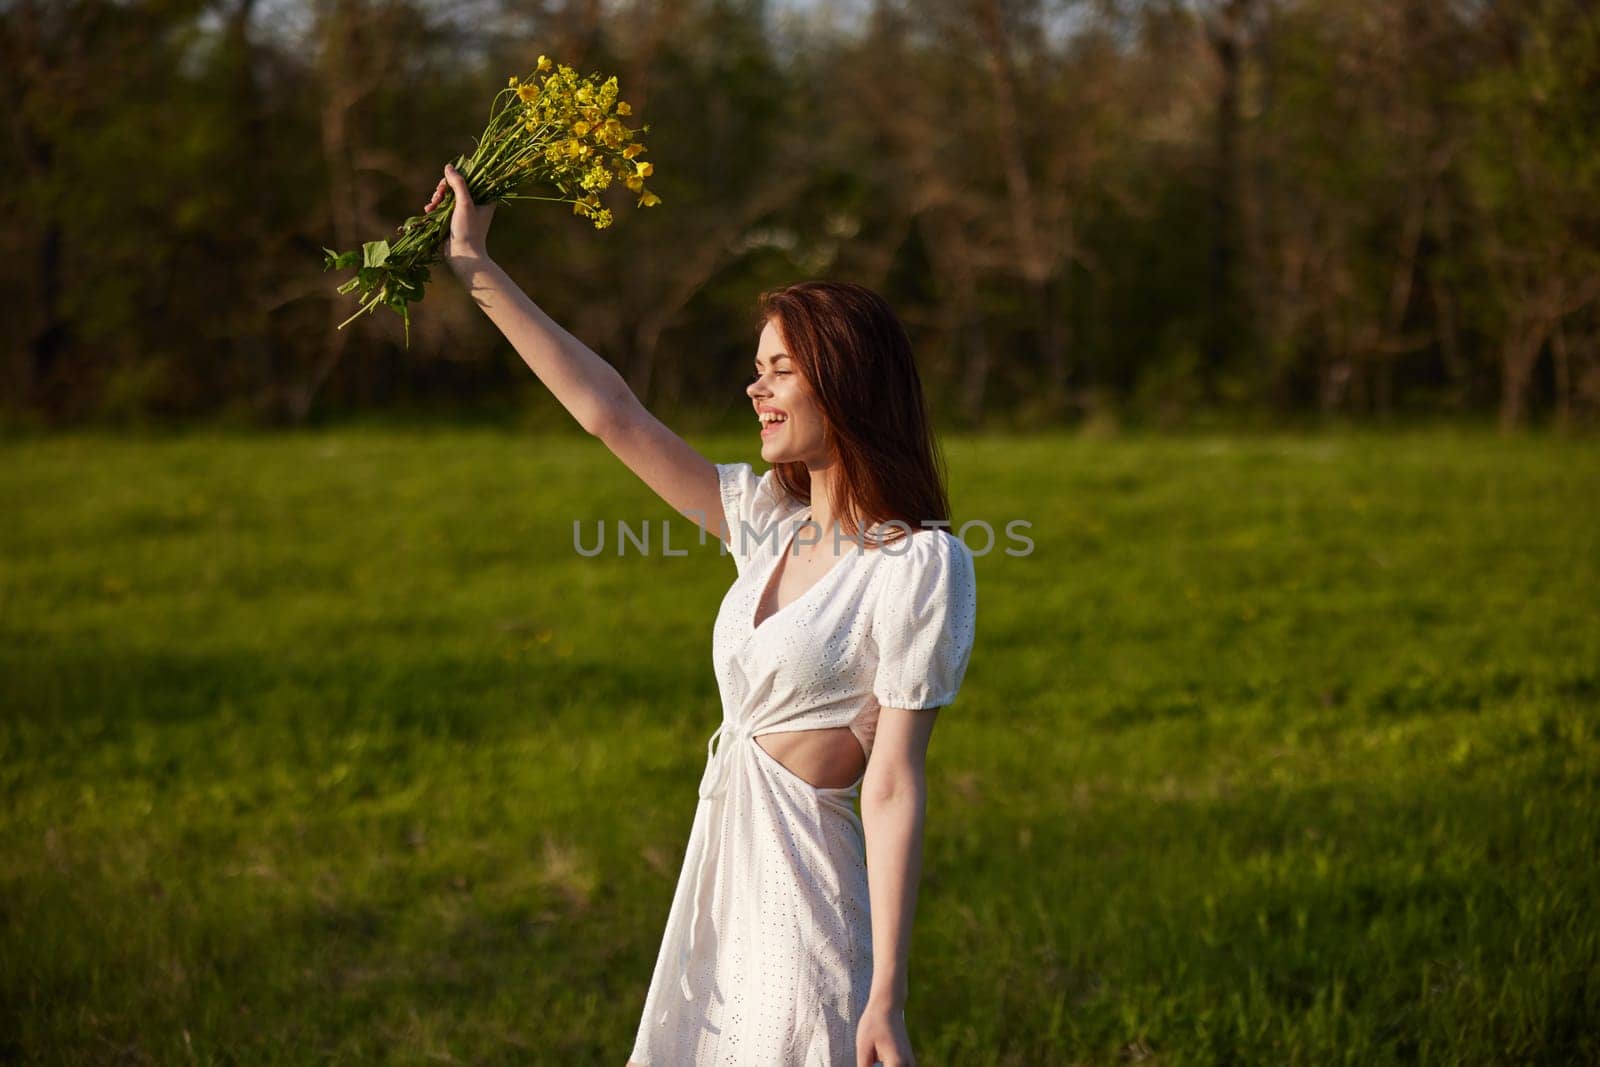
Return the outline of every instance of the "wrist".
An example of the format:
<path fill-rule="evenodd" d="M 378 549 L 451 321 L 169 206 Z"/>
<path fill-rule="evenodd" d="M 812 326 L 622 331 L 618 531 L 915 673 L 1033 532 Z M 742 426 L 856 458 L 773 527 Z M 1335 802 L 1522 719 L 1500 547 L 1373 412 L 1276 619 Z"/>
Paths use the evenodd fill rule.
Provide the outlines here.
<path fill-rule="evenodd" d="M 905 1008 L 905 994 L 902 990 L 870 988 L 866 1006 L 866 1010 L 870 1011 L 890 1013 L 903 1013 Z"/>
<path fill-rule="evenodd" d="M 494 264 L 484 248 L 474 248 L 455 254 L 448 254 L 444 257 L 447 265 L 456 274 L 463 277 L 471 272 Z"/>

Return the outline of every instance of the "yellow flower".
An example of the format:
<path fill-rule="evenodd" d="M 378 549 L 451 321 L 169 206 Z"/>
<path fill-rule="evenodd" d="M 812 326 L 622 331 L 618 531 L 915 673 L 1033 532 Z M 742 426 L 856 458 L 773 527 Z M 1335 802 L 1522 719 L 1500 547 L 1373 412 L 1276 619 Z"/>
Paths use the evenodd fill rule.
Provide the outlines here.
<path fill-rule="evenodd" d="M 500 167 L 513 182 L 536 181 L 554 189 L 558 199 L 572 204 L 574 215 L 590 219 L 598 230 L 614 225 L 613 212 L 602 205 L 601 194 L 613 184 L 626 186 L 641 208 L 658 205 L 662 199 L 645 185 L 654 172 L 653 164 L 643 160 L 647 146 L 636 142 L 649 131 L 648 123 L 632 129 L 622 119 L 634 113 L 631 104 L 619 98 L 617 77 L 581 73 L 542 54 L 527 80 L 513 73 L 506 82 L 509 93 L 516 96 L 506 104 L 505 126 L 495 123 L 493 129 L 502 137 L 495 146 L 496 158 L 507 161 Z M 497 97 L 496 118 L 502 116 L 500 101 Z"/>

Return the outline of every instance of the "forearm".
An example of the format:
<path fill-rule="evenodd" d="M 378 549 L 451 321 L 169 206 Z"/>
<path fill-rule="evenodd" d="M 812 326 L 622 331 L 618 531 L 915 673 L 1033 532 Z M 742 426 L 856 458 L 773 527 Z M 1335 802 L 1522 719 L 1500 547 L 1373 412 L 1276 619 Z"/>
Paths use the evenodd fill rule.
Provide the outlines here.
<path fill-rule="evenodd" d="M 889 790 L 862 794 L 862 817 L 866 840 L 874 968 L 868 999 L 895 1009 L 903 1008 L 907 993 L 908 957 L 920 875 L 926 788 L 922 775 L 908 776 Z"/>
<path fill-rule="evenodd" d="M 630 389 L 615 368 L 551 318 L 492 260 L 484 256 L 454 260 L 450 267 L 474 301 L 509 340 L 524 362 L 587 432 L 598 435 L 611 417 L 634 398 Z"/>

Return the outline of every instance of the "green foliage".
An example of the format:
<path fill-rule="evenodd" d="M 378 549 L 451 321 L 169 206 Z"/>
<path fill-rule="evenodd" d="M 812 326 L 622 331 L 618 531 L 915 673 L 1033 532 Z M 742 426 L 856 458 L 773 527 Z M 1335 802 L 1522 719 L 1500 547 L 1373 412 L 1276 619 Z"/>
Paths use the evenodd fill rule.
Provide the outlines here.
<path fill-rule="evenodd" d="M 144 441 L 77 435 L 6 444 L 0 474 L 5 611 L 0 617 L 0 773 L 7 813 L 0 825 L 0 1001 L 7 1052 L 22 1061 L 307 1062 L 623 1063 L 642 1007 L 718 706 L 705 648 L 732 566 L 590 439 L 411 430 L 262 436 L 196 434 Z M 980 622 L 974 661 L 959 701 L 941 712 L 929 760 L 929 806 L 907 1015 L 920 1064 L 1441 1064 L 1594 1062 L 1600 956 L 1600 634 L 1592 610 L 1600 597 L 1600 451 L 1594 443 L 1437 431 L 1387 435 L 955 439 L 948 443 L 957 522 L 1030 520 L 1031 556 L 979 556 Z M 681 557 L 574 553 L 571 522 L 670 522 Z M 699 442 L 715 459 L 754 458 L 753 434 Z"/>
<path fill-rule="evenodd" d="M 1600 71 L 1600 11 L 1544 2 L 1526 22 L 1517 64 L 1484 70 L 1461 90 L 1470 118 L 1468 147 L 1462 171 L 1472 204 L 1486 224 L 1481 229 L 1486 256 L 1500 269 L 1558 269 L 1592 274 L 1600 269 L 1600 158 L 1593 131 L 1600 126 L 1600 105 L 1595 72 Z M 1503 293 L 1498 311 L 1514 310 L 1522 292 Z"/>
<path fill-rule="evenodd" d="M 644 92 L 669 212 L 640 212 L 605 234 L 563 213 L 501 212 L 491 242 L 495 256 L 551 316 L 623 369 L 652 405 L 705 400 L 699 418 L 716 419 L 754 341 L 748 318 L 761 288 L 809 277 L 844 277 L 879 288 L 908 322 L 936 409 L 999 425 L 1143 407 L 1154 390 L 1178 403 L 1335 415 L 1485 409 L 1515 392 L 1518 408 L 1600 418 L 1600 302 L 1588 290 L 1600 257 L 1599 30 L 1592 4 L 1363 4 L 1342 0 L 1279 0 L 1267 5 L 1078 5 L 1068 20 L 1043 3 L 881 2 L 861 23 L 714 0 L 545 14 L 489 3 L 484 23 L 519 27 L 486 39 L 447 5 L 359 2 L 274 8 L 82 1 L 34 18 L 29 4 L 0 16 L 6 54 L 30 59 L 0 66 L 0 88 L 14 104 L 14 135 L 0 141 L 11 225 L 0 231 L 0 259 L 9 265 L 0 335 L 6 401 L 68 423 L 124 409 L 130 380 L 147 380 L 146 411 L 183 418 L 226 409 L 305 419 L 313 412 L 424 404 L 488 409 L 502 402 L 515 359 L 459 292 L 448 293 L 412 336 L 407 308 L 429 279 L 402 269 L 404 234 L 360 244 L 415 209 L 463 146 L 460 122 L 543 47 L 612 71 Z M 407 329 L 329 336 L 354 292 L 402 312 Z M 1223 40 L 1236 60 L 1237 137 L 1221 137 Z M 316 277 L 322 268 L 357 271 L 343 290 Z M 1198 389 L 1172 381 L 1190 351 Z M 140 379 L 128 369 L 158 359 L 165 368 Z M 1070 396 L 1042 395 L 1058 379 Z"/>

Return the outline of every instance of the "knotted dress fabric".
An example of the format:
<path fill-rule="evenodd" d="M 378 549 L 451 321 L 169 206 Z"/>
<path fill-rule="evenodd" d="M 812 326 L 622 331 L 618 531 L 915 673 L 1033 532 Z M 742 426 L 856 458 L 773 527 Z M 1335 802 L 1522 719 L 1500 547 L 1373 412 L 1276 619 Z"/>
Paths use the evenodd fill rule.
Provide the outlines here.
<path fill-rule="evenodd" d="M 713 660 L 723 717 L 709 738 L 695 815 L 631 1058 L 646 1067 L 855 1067 L 855 1027 L 865 1006 L 872 975 L 871 926 L 864 832 L 856 807 L 863 776 L 847 787 L 814 787 L 782 764 L 754 740 L 761 735 L 836 727 L 851 727 L 869 758 L 879 708 L 936 708 L 953 702 L 968 667 L 975 630 L 976 594 L 972 553 L 943 528 L 916 529 L 901 542 L 867 550 L 817 529 L 805 503 L 786 496 L 769 470 L 758 477 L 747 462 L 715 465 L 737 576 L 723 599 L 713 629 Z M 812 586 L 756 626 L 755 613 L 784 551 L 791 551 L 801 531 L 832 563 Z"/>

